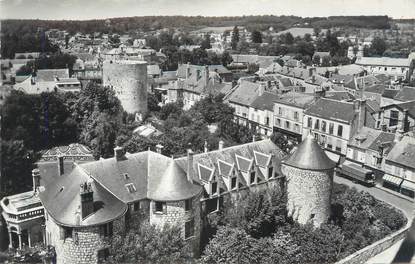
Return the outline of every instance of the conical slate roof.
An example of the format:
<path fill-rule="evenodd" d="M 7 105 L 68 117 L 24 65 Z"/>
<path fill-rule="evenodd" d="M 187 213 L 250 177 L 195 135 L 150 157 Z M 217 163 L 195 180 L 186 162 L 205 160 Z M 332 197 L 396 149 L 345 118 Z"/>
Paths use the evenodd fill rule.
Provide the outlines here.
<path fill-rule="evenodd" d="M 188 199 L 194 197 L 202 191 L 202 186 L 196 183 L 193 183 L 188 180 L 186 172 L 176 164 L 176 163 L 172 158 L 168 166 L 155 189 L 149 194 L 149 198 L 153 200 L 160 201 L 176 201 Z"/>
<path fill-rule="evenodd" d="M 319 145 L 314 138 L 310 132 L 309 135 L 304 139 L 302 143 L 300 143 L 294 153 L 291 154 L 283 163 L 290 166 L 302 169 L 315 170 L 325 170 L 334 168 L 337 164 L 329 158 L 324 151 Z"/>

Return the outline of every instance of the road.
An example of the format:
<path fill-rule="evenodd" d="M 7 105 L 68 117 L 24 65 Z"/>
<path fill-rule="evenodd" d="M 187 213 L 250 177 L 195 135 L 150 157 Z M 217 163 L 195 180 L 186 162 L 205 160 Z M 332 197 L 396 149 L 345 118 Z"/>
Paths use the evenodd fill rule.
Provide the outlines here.
<path fill-rule="evenodd" d="M 411 228 L 410 232 L 405 241 L 401 240 L 388 249 L 370 259 L 366 264 L 374 264 L 397 263 L 415 263 L 415 258 L 414 254 L 415 250 L 415 224 L 413 224 Z M 350 187 L 354 187 L 358 190 L 365 191 L 369 193 L 376 198 L 390 204 L 399 209 L 410 219 L 414 217 L 414 203 L 389 192 L 384 190 L 380 188 L 372 187 L 367 187 L 360 184 L 355 183 L 347 179 L 341 177 L 335 176 L 334 178 L 334 182 L 344 184 Z"/>

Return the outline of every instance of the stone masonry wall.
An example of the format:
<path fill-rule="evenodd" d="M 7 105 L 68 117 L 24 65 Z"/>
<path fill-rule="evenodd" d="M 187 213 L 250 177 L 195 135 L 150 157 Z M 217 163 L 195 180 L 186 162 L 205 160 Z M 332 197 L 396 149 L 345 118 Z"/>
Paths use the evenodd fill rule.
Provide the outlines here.
<path fill-rule="evenodd" d="M 185 211 L 185 201 L 167 202 L 167 208 L 166 213 L 159 213 L 154 211 L 155 204 L 153 200 L 151 203 L 150 210 L 150 224 L 155 225 L 161 229 L 165 225 L 175 226 L 174 225 L 180 226 L 182 231 L 182 237 L 185 238 L 185 223 L 193 218 L 194 220 L 194 236 L 187 239 L 186 240 L 189 244 L 192 250 L 192 255 L 196 257 L 200 255 L 200 249 L 201 221 L 201 203 L 200 205 L 201 194 L 192 198 L 192 210 L 189 211 Z"/>
<path fill-rule="evenodd" d="M 330 215 L 331 196 L 333 183 L 333 171 L 313 171 L 300 169 L 292 167 L 286 165 L 282 165 L 282 172 L 286 175 L 287 185 L 287 196 L 288 200 L 287 205 L 288 215 L 301 224 L 305 224 L 311 220 L 316 227 L 327 221 Z"/>
<path fill-rule="evenodd" d="M 392 245 L 396 243 L 402 239 L 404 239 L 408 232 L 408 231 L 412 224 L 412 220 L 408 219 L 407 224 L 405 227 L 392 234 L 391 234 L 384 238 L 360 250 L 335 263 L 338 264 L 358 264 L 365 263 L 371 258 L 391 247 Z"/>
<path fill-rule="evenodd" d="M 129 113 L 137 113 L 135 112 L 143 113 L 147 112 L 147 64 L 142 62 L 132 63 L 126 63 L 114 61 L 115 62 L 105 62 L 103 68 L 103 86 L 111 86 L 114 90 L 117 97 L 120 101 L 125 111 Z"/>
<path fill-rule="evenodd" d="M 109 247 L 109 238 L 103 235 L 100 226 L 96 226 L 75 228 L 73 230 L 72 236 L 61 240 L 61 226 L 54 222 L 54 220 L 49 216 L 46 221 L 46 231 L 48 238 L 48 245 L 54 245 L 57 256 L 57 264 L 91 264 L 98 263 L 98 251 Z M 113 221 L 113 233 L 124 232 L 124 218 L 122 217 Z M 78 240 L 74 239 L 77 234 Z"/>

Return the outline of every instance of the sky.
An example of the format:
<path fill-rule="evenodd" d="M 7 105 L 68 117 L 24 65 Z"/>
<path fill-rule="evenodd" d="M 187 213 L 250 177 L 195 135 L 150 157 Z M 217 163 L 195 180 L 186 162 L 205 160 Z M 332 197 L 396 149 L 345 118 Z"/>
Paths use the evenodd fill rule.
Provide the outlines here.
<path fill-rule="evenodd" d="M 415 18 L 415 0 L 0 0 L 0 18 L 5 19 L 9 18 L 32 19 L 61 19 L 78 20 L 133 16 L 175 15 L 228 16 L 255 15 L 293 15 L 305 17 L 341 15 L 387 15 L 394 18 Z"/>

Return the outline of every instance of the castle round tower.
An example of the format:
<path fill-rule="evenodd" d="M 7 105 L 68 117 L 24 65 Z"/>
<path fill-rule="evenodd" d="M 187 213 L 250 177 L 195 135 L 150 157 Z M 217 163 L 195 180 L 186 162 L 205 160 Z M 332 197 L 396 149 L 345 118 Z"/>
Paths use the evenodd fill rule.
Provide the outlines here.
<path fill-rule="evenodd" d="M 287 205 L 288 215 L 301 224 L 305 224 L 311 222 L 317 227 L 326 222 L 330 216 L 331 198 L 333 182 L 333 175 L 335 164 L 325 153 L 310 133 L 298 147 L 297 150 L 284 161 L 282 163 L 282 173 L 286 176 L 287 186 Z"/>
<path fill-rule="evenodd" d="M 120 101 L 125 111 L 129 113 L 137 113 L 144 114 L 147 110 L 147 63 L 143 61 L 119 60 L 121 61 L 105 61 L 103 65 L 103 85 L 112 87 L 114 90 L 117 97 Z"/>

